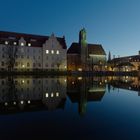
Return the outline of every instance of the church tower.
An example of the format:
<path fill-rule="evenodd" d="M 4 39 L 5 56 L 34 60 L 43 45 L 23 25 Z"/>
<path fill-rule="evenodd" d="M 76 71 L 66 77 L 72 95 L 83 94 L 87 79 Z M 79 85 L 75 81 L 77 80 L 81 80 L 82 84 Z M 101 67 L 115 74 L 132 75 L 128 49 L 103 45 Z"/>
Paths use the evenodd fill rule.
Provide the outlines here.
<path fill-rule="evenodd" d="M 84 27 L 79 33 L 79 39 L 80 51 L 81 49 L 80 53 L 81 57 L 81 61 L 82 69 L 85 70 L 86 70 L 87 59 L 88 55 L 88 51 L 86 37 L 86 31 Z"/>

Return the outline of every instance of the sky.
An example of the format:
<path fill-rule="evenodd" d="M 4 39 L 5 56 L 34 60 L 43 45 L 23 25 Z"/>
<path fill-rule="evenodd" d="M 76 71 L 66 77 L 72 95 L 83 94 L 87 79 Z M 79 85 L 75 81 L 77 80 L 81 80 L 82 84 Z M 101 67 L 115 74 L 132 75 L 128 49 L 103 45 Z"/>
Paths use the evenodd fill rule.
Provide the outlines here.
<path fill-rule="evenodd" d="M 119 56 L 136 55 L 140 49 L 140 0 L 0 0 L 0 31 L 8 31 L 26 33 L 44 35 L 50 35 L 53 33 L 57 36 L 65 36 L 68 48 L 72 42 L 78 42 L 79 33 L 80 29 L 85 28 L 87 32 L 87 42 L 94 44 L 102 44 L 107 54 L 110 50 L 113 57 L 114 54 L 117 58 Z"/>

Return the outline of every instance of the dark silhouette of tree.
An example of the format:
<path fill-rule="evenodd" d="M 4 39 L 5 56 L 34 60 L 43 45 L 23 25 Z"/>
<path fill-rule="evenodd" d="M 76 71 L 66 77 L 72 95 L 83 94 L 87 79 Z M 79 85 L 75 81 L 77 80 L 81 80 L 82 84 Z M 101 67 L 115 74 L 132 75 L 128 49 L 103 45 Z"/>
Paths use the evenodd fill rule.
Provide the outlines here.
<path fill-rule="evenodd" d="M 6 48 L 5 52 L 6 58 L 6 62 L 8 71 L 13 71 L 17 56 L 18 50 L 18 46 L 7 45 Z"/>

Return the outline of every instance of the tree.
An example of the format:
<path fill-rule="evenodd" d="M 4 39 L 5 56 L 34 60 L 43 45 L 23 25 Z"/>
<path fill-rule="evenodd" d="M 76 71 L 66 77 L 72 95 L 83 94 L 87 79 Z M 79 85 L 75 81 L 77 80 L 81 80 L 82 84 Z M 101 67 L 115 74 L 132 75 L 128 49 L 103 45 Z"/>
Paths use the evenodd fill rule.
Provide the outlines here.
<path fill-rule="evenodd" d="M 6 57 L 6 62 L 8 71 L 13 71 L 17 56 L 18 50 L 18 46 L 14 45 L 16 46 L 9 45 L 6 45 L 5 55 Z"/>

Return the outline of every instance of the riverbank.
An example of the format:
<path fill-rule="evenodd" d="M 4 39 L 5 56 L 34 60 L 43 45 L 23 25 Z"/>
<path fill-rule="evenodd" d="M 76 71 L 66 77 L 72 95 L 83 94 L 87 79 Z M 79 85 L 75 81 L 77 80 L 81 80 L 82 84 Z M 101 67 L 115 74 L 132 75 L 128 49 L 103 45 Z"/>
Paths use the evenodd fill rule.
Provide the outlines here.
<path fill-rule="evenodd" d="M 89 71 L 80 72 L 78 71 L 0 71 L 0 75 L 2 76 L 9 75 L 31 75 L 46 76 L 50 76 L 48 75 L 53 76 L 139 76 L 139 72 L 135 71 L 131 72 L 121 72 L 105 71 L 93 71 L 95 72 Z"/>

